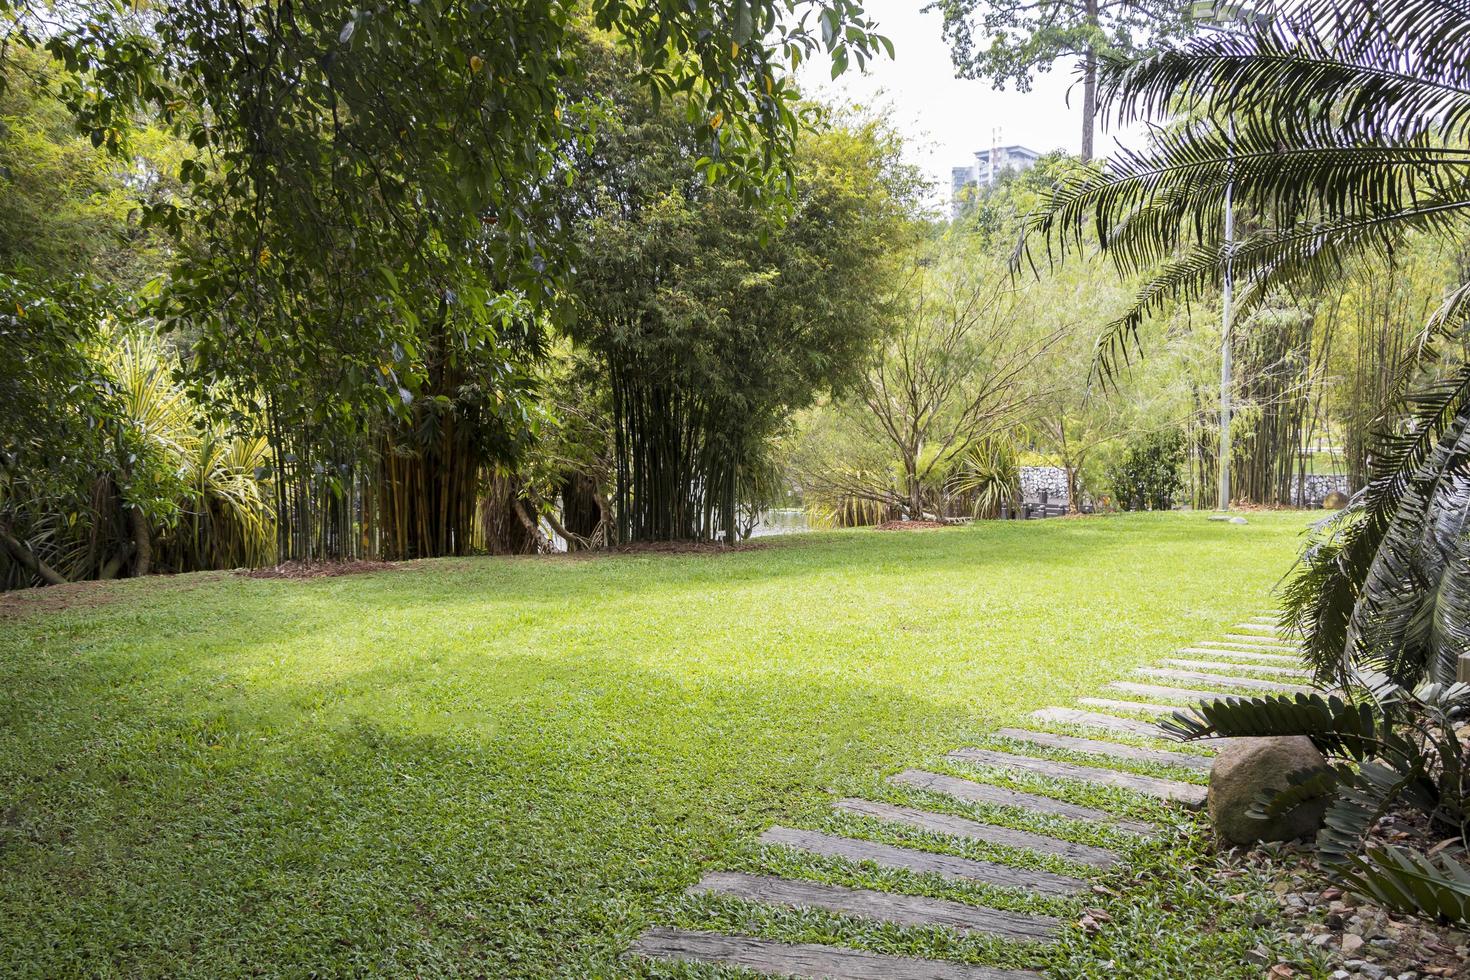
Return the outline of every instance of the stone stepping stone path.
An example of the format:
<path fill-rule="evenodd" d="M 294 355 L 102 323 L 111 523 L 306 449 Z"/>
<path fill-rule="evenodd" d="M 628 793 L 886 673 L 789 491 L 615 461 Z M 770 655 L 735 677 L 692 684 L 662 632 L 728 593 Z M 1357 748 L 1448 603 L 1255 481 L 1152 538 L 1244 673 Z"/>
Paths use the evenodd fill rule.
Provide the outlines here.
<path fill-rule="evenodd" d="M 867 862 L 886 868 L 938 875 L 947 879 L 1002 887 L 1026 889 L 1047 895 L 1067 895 L 1082 892 L 1088 888 L 1088 883 L 1080 879 L 1048 872 L 1016 868 L 1009 866 L 820 832 L 777 826 L 766 830 L 758 839 L 763 844 L 784 846 L 824 856 L 855 862 Z"/>
<path fill-rule="evenodd" d="M 1306 679 L 1306 673 L 1301 669 L 1261 663 L 1236 663 L 1217 661 L 1176 658 L 1166 658 L 1161 661 L 1166 666 L 1194 670 L 1220 672 L 1236 670 L 1272 676 L 1289 677 L 1296 679 Z"/>
<path fill-rule="evenodd" d="M 1116 864 L 1119 858 L 1116 852 L 1103 848 L 1080 844 L 978 820 L 913 808 L 853 798 L 838 800 L 832 805 L 836 809 L 929 832 L 1056 856 L 1072 862 L 1102 869 Z"/>
<path fill-rule="evenodd" d="M 892 784 L 939 793 L 965 802 L 1016 808 L 1027 812 L 1090 823 L 1104 823 L 1132 833 L 1147 836 L 1160 829 L 1152 823 L 1124 818 L 1095 808 L 970 780 L 921 770 L 909 769 L 888 778 Z"/>
<path fill-rule="evenodd" d="M 632 946 L 629 952 L 645 957 L 741 967 L 776 976 L 794 976 L 851 980 L 1039 980 L 1042 974 L 1020 970 L 1007 970 L 949 962 L 877 954 L 815 944 L 796 944 L 696 931 L 654 927 L 646 930 Z"/>
<path fill-rule="evenodd" d="M 1299 645 L 1291 642 L 1262 635 L 1250 634 L 1224 634 L 1221 641 L 1236 644 L 1254 646 L 1269 649 L 1274 649 L 1288 651 L 1300 651 Z"/>
<path fill-rule="evenodd" d="M 1158 702 L 1195 701 L 1313 690 L 1299 659 L 1299 647 L 1279 630 L 1275 616 L 1263 613 L 1235 626 L 1219 640 L 1192 643 L 1156 666 L 1136 668 L 1137 675 L 1162 681 L 1183 681 L 1225 688 L 1227 692 L 1118 680 L 1108 687 L 1153 701 L 1083 697 L 1078 708 L 1050 707 L 1031 712 L 1035 721 L 1151 739 L 1168 738 L 1157 721 L 1184 707 Z M 738 967 L 772 975 L 849 980 L 1040 980 L 1041 973 L 869 952 L 837 946 L 783 942 L 695 930 L 655 927 L 647 929 L 628 950 L 632 956 Z M 763 874 L 715 870 L 690 887 L 689 896 L 712 895 L 771 906 L 813 909 L 904 927 L 933 927 L 1027 943 L 1049 943 L 1064 926 L 1057 918 L 999 910 L 961 902 Z M 1205 774 L 1210 757 L 1078 735 L 1004 727 L 995 734 L 1021 744 L 1020 752 L 961 747 L 946 754 L 949 761 L 1122 790 L 1192 808 L 1203 806 L 1208 792 L 1204 785 L 1108 767 L 1108 763 L 1163 765 Z M 1084 894 L 1092 884 L 1083 878 L 813 830 L 772 826 L 758 837 L 760 843 L 849 862 L 1056 897 Z M 1090 869 L 1105 870 L 1120 863 L 1118 852 L 965 816 L 859 798 L 834 801 L 834 811 L 936 835 L 1052 856 Z M 911 767 L 888 777 L 891 786 L 937 794 L 962 803 L 1108 826 L 1144 837 L 1160 832 L 1158 825 L 1060 799 Z M 1030 749 L 1067 751 L 1093 757 L 1098 765 L 1086 765 L 1023 753 Z"/>
<path fill-rule="evenodd" d="M 963 932 L 985 933 L 1019 941 L 1052 941 L 1061 927 L 1059 921 L 1052 917 L 1009 912 L 944 900 L 762 875 L 714 871 L 687 890 L 690 895 L 713 894 L 766 904 L 777 904 L 818 909 L 909 927 L 947 927 Z"/>
<path fill-rule="evenodd" d="M 1169 668 L 1140 667 L 1135 669 L 1136 674 L 1170 680 L 1178 680 L 1272 692 L 1305 692 L 1310 690 L 1310 686 L 1298 684 L 1288 684 L 1275 681 L 1198 671 Z"/>
<path fill-rule="evenodd" d="M 1119 770 L 1099 768 L 990 750 L 965 748 L 948 753 L 949 758 L 961 761 L 1029 772 L 1046 777 L 1075 780 L 1120 788 L 1196 808 L 1204 805 L 1206 790 L 1204 786 L 1156 777 L 1145 776 Z"/>
<path fill-rule="evenodd" d="M 996 734 L 1048 748 L 1059 749 L 1122 760 L 1180 767 L 1207 772 L 1213 761 L 1207 757 L 1177 752 L 1147 748 L 1087 738 L 1007 728 L 1002 728 Z"/>
<path fill-rule="evenodd" d="M 1261 623 L 1254 620 L 1234 625 L 1233 629 L 1242 630 L 1247 633 L 1269 635 L 1273 637 L 1281 636 L 1283 631 L 1274 623 Z"/>

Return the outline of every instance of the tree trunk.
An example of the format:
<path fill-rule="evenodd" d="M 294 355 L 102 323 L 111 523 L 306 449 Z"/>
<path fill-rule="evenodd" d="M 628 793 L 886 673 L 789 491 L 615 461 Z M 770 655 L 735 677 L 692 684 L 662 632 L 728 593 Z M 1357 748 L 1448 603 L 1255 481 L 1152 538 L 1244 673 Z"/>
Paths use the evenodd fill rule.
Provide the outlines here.
<path fill-rule="evenodd" d="M 31 549 L 13 535 L 8 525 L 0 525 L 0 543 L 16 562 L 47 584 L 55 585 L 66 584 L 68 580 L 62 576 L 32 552 Z"/>
<path fill-rule="evenodd" d="M 147 575 L 151 571 L 152 549 L 151 535 L 146 516 L 141 508 L 131 505 L 128 509 L 135 553 L 133 575 L 139 577 Z"/>
<path fill-rule="evenodd" d="M 909 501 L 909 519 L 917 521 L 923 518 L 921 487 L 917 469 L 917 459 L 911 456 L 905 460 L 906 473 Z"/>
<path fill-rule="evenodd" d="M 1094 140 L 1097 103 L 1097 55 L 1090 38 L 1084 57 L 1083 101 L 1082 110 L 1082 134 L 1080 155 L 1082 162 L 1089 163 L 1094 157 Z M 1099 13 L 1097 0 L 1087 0 L 1086 14 L 1089 27 L 1096 29 Z"/>

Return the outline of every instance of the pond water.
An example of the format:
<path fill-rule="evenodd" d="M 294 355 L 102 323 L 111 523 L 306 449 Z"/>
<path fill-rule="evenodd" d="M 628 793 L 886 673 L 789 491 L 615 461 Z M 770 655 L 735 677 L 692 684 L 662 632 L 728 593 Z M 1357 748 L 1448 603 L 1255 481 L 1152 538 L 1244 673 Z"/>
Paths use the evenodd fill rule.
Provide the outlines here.
<path fill-rule="evenodd" d="M 802 508 L 774 508 L 764 512 L 751 534 L 752 538 L 784 534 L 805 532 L 812 529 L 808 521 L 806 511 Z"/>

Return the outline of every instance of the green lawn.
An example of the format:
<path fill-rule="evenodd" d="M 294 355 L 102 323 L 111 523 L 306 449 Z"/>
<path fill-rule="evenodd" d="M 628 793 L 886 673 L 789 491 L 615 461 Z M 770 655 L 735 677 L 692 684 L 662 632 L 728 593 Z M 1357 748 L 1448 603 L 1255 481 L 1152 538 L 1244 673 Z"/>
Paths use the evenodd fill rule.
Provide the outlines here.
<path fill-rule="evenodd" d="M 1070 701 L 1270 604 L 1268 592 L 1290 565 L 1306 515 L 1253 514 L 1247 527 L 1208 522 L 1203 515 L 1164 514 L 1000 524 L 924 533 L 843 532 L 803 535 L 735 554 L 448 560 L 372 574 L 296 582 L 221 576 L 112 583 L 90 606 L 0 618 L 0 972 L 7 976 L 624 975 L 641 969 L 618 955 L 650 923 L 753 929 L 775 938 L 836 940 L 883 951 L 925 952 L 1005 965 L 1049 964 L 1059 975 L 1134 976 L 1259 976 L 1239 955 L 1258 941 L 1254 908 L 1178 868 L 1203 845 L 1188 835 L 1129 848 L 1134 870 L 1098 879 L 1126 896 L 1047 902 L 761 851 L 750 841 L 773 822 L 891 836 L 893 832 L 827 812 L 838 793 L 904 800 L 881 777 L 907 765 L 925 765 L 1040 706 Z M 763 868 L 1076 916 L 1087 903 L 1109 908 L 1115 922 L 1091 943 L 1077 929 L 1051 954 L 937 932 L 874 927 L 815 912 L 775 912 L 679 895 L 703 870 Z M 1083 841 L 1126 844 L 1104 829 L 1060 823 L 1043 828 Z"/>

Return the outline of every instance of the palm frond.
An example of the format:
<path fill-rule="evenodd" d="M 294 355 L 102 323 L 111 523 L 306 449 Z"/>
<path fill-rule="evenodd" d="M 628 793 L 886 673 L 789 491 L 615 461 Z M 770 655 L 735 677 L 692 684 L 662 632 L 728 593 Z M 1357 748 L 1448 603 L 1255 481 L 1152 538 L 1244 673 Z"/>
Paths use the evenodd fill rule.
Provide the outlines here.
<path fill-rule="evenodd" d="M 1402 912 L 1430 916 L 1447 922 L 1470 923 L 1470 868 L 1447 855 L 1429 857 L 1404 848 L 1386 846 L 1379 848 L 1369 848 L 1360 856 L 1352 858 L 1338 874 L 1339 879 L 1356 890 Z"/>
<path fill-rule="evenodd" d="M 1348 701 L 1336 695 L 1324 696 L 1316 692 L 1243 698 L 1232 697 L 1200 702 L 1191 712 L 1176 711 L 1172 717 L 1161 722 L 1161 727 L 1170 735 L 1182 741 L 1221 737 L 1307 736 L 1322 750 L 1348 755 L 1360 761 L 1381 751 L 1387 737 L 1373 705 Z"/>
<path fill-rule="evenodd" d="M 1367 578 L 1394 521 L 1401 515 L 1410 517 L 1428 499 L 1426 486 L 1438 478 L 1438 467 L 1451 457 L 1442 448 L 1446 439 L 1457 439 L 1470 421 L 1470 368 L 1467 364 L 1454 375 L 1407 396 L 1410 416 L 1394 427 L 1381 427 L 1372 440 L 1373 473 L 1369 483 L 1339 517 L 1319 528 L 1315 542 L 1300 557 L 1297 575 L 1283 588 L 1283 608 L 1289 622 L 1305 639 L 1304 645 L 1319 680 L 1344 680 L 1355 647 L 1350 642 L 1351 624 Z M 1404 504 L 1412 494 L 1413 506 Z"/>
<path fill-rule="evenodd" d="M 1222 115 L 1244 115 L 1268 100 L 1281 131 L 1290 137 L 1329 130 L 1323 105 L 1332 105 L 1332 130 L 1364 137 L 1409 129 L 1434 129 L 1460 140 L 1470 126 L 1470 46 L 1464 39 L 1462 6 L 1435 0 L 1388 5 L 1360 0 L 1348 3 L 1294 2 L 1268 5 L 1259 24 L 1226 33 L 1200 35 L 1178 48 L 1132 63 L 1111 58 L 1100 71 L 1100 93 L 1122 122 L 1161 116 L 1173 110 L 1182 92 Z"/>

